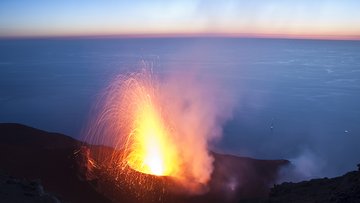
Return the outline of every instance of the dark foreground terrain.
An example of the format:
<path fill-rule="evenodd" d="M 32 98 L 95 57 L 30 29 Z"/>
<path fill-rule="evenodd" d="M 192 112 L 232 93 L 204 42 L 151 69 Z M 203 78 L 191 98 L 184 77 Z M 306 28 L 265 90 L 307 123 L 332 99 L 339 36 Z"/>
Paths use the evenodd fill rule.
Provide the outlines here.
<path fill-rule="evenodd" d="M 300 203 L 304 202 L 309 203 L 321 202 L 354 203 L 360 203 L 360 164 L 358 164 L 358 170 L 347 173 L 342 176 L 334 178 L 330 178 L 314 179 L 309 181 L 305 181 L 297 183 L 283 183 L 279 185 L 276 185 L 271 189 L 269 201 L 271 202 L 288 203 L 286 202 Z"/>
<path fill-rule="evenodd" d="M 130 181 L 123 181 L 121 175 L 117 181 L 103 173 L 103 170 L 91 171 L 91 178 L 87 177 L 89 171 L 84 170 L 81 164 L 85 157 L 80 157 L 79 149 L 83 148 L 84 144 L 74 139 L 64 135 L 55 133 L 50 133 L 18 124 L 0 124 L 0 202 L 112 202 L 360 202 L 360 176 L 359 171 L 350 172 L 342 177 L 331 179 L 320 179 L 298 183 L 283 183 L 270 189 L 276 181 L 280 168 L 289 164 L 287 160 L 262 160 L 212 153 L 215 159 L 214 164 L 214 169 L 211 180 L 208 185 L 206 194 L 190 195 L 178 191 L 171 178 L 140 174 L 135 171 L 128 172 L 125 178 L 136 176 L 141 177 Z"/>
<path fill-rule="evenodd" d="M 139 199 L 135 196 L 131 194 L 131 190 L 140 190 L 137 188 L 132 188 L 134 184 L 130 185 L 125 181 L 114 182 L 109 178 L 104 175 L 98 174 L 93 175 L 92 180 L 87 180 L 79 169 L 78 164 L 77 152 L 83 144 L 76 140 L 67 136 L 55 133 L 50 133 L 22 125 L 18 124 L 0 124 L 0 173 L 7 177 L 11 176 L 18 181 L 23 182 L 37 180 L 47 193 L 53 194 L 60 202 L 131 202 L 146 201 L 150 199 Z M 260 160 L 213 153 L 215 159 L 213 175 L 208 187 L 208 192 L 204 194 L 195 196 L 184 194 L 174 192 L 174 188 L 166 188 L 172 185 L 166 177 L 160 177 L 145 175 L 142 180 L 158 183 L 162 186 L 159 198 L 155 199 L 152 197 L 158 197 L 157 190 L 152 190 L 153 195 L 150 200 L 154 202 L 161 200 L 163 202 L 169 201 L 174 202 L 215 202 L 224 201 L 233 202 L 245 198 L 263 198 L 267 196 L 270 187 L 276 180 L 278 172 L 281 166 L 289 164 L 287 160 Z M 0 202 L 6 199 L 11 199 L 12 193 L 0 192 Z M 6 182 L 11 182 L 11 177 L 9 181 L 3 181 L 1 184 L 6 186 Z M 147 193 L 144 189 L 141 193 Z M 17 186 L 23 187 L 22 183 Z"/>
<path fill-rule="evenodd" d="M 77 175 L 75 162 L 73 158 L 73 151 L 78 148 L 81 143 L 69 137 L 59 134 L 46 132 L 22 125 L 18 124 L 0 124 L 0 172 L 7 177 L 11 176 L 19 180 L 39 180 L 45 191 L 52 193 L 62 202 L 110 202 L 107 198 L 100 194 L 96 193 L 90 184 L 85 181 L 80 181 Z M 10 194 L 4 193 L 0 193 L 0 201 L 7 199 Z"/>

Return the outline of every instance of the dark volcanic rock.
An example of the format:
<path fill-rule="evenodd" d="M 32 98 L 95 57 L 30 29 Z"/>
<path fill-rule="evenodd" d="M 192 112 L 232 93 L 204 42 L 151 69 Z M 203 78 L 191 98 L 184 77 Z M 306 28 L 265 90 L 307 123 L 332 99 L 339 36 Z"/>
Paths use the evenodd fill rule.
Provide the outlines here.
<path fill-rule="evenodd" d="M 57 197 L 44 191 L 43 187 L 38 180 L 29 181 L 24 179 L 20 179 L 0 174 L 0 202 L 15 203 L 19 203 L 23 202 L 30 203 L 60 203 Z"/>
<path fill-rule="evenodd" d="M 30 180 L 36 179 L 40 179 L 45 190 L 58 196 L 61 202 L 111 202 L 102 195 L 97 193 L 88 182 L 81 181 L 77 176 L 77 172 L 75 169 L 76 163 L 73 158 L 73 153 L 81 144 L 80 142 L 67 136 L 55 133 L 50 133 L 22 125 L 18 124 L 0 124 L 0 170 L 9 175 Z"/>
<path fill-rule="evenodd" d="M 0 124 L 0 170 L 12 176 L 24 178 L 28 180 L 40 179 L 46 191 L 56 195 L 61 202 L 131 202 L 138 202 L 144 200 L 130 195 L 136 189 L 138 193 L 149 193 L 152 197 L 151 202 L 235 202 L 246 199 L 259 199 L 266 198 L 270 187 L 277 179 L 278 172 L 282 166 L 289 164 L 287 160 L 262 160 L 211 153 L 214 157 L 214 168 L 207 192 L 200 195 L 190 195 L 179 192 L 171 177 L 161 177 L 148 175 L 133 171 L 129 173 L 135 175 L 140 179 L 132 179 L 130 182 L 120 175 L 116 181 L 103 170 L 94 170 L 88 167 L 88 162 L 89 153 L 84 144 L 67 136 L 55 133 L 50 133 L 18 124 Z M 92 146 L 108 153 L 114 153 L 112 148 L 97 146 Z M 144 187 L 144 181 L 152 184 Z M 143 186 L 143 191 L 138 189 Z"/>
<path fill-rule="evenodd" d="M 340 203 L 344 202 L 355 203 L 360 203 L 360 170 L 347 173 L 344 175 L 339 177 L 328 179 L 329 178 L 318 179 L 314 179 L 309 181 L 305 181 L 297 183 L 283 183 L 279 185 L 276 185 L 272 188 L 270 193 L 269 202 L 277 202 L 281 203 L 294 202 L 294 203 L 301 202 L 313 203 L 318 202 L 333 202 Z"/>

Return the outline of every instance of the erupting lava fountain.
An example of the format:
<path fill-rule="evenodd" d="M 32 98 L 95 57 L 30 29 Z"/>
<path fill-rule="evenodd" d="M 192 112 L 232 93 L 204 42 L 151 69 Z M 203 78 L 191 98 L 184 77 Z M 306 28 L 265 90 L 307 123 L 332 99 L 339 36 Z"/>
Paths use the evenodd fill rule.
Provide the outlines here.
<path fill-rule="evenodd" d="M 208 151 L 207 146 L 209 140 L 215 138 L 221 134 L 221 128 L 218 123 L 219 119 L 224 117 L 223 109 L 215 110 L 214 105 L 209 98 L 205 103 L 204 99 L 210 95 L 214 96 L 213 91 L 209 92 L 189 81 L 160 83 L 150 69 L 145 69 L 129 75 L 119 75 L 106 90 L 99 103 L 96 107 L 97 115 L 90 125 L 86 141 L 92 144 L 109 146 L 115 149 L 115 153 L 97 155 L 98 165 L 106 160 L 111 172 L 116 178 L 128 167 L 139 172 L 159 176 L 169 176 L 182 181 L 202 184 L 206 184 L 210 177 L 212 170 L 212 158 Z M 215 88 L 207 88 L 213 90 Z"/>

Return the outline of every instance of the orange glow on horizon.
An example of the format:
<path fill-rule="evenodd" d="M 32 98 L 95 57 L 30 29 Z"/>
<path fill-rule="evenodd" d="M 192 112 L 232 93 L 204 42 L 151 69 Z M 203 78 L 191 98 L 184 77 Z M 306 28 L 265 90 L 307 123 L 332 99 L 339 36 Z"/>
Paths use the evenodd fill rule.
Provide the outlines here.
<path fill-rule="evenodd" d="M 360 16 L 358 9 L 360 5 L 359 1 L 354 0 L 338 1 L 329 0 L 321 1 L 306 0 L 302 1 L 268 1 L 264 0 L 256 1 L 184 1 L 178 0 L 162 2 L 142 1 L 113 1 L 105 3 L 94 1 L 78 2 L 74 4 L 66 1 L 60 2 L 34 3 L 33 8 L 29 9 L 26 4 L 10 3 L 3 5 L 2 19 L 7 19 L 0 22 L 0 38 L 41 37 L 152 37 L 188 37 L 195 36 L 244 37 L 295 38 L 318 39 L 360 39 Z"/>
<path fill-rule="evenodd" d="M 0 38 L 64 38 L 62 37 L 69 38 L 109 38 L 113 37 L 126 38 L 151 38 L 184 37 L 216 37 L 245 38 L 270 38 L 303 39 L 348 40 L 360 40 L 360 28 L 346 24 L 342 24 L 336 23 L 332 25 L 327 24 L 319 25 L 314 24 L 300 23 L 289 25 L 277 25 L 267 24 L 263 22 L 255 25 L 250 24 L 240 24 L 235 21 L 226 23 L 212 27 L 208 27 L 198 22 L 193 25 L 183 24 L 170 24 L 163 25 L 159 24 L 155 24 L 139 28 L 134 26 L 126 29 L 120 29 L 117 27 L 109 26 L 105 26 L 100 29 L 88 27 L 74 27 L 66 29 L 59 28 L 57 29 L 39 29 L 35 31 L 27 30 L 21 30 L 21 32 L 13 32 L 3 33 Z"/>
<path fill-rule="evenodd" d="M 343 33 L 335 33 L 331 34 L 323 33 L 316 34 L 306 33 L 257 33 L 217 32 L 192 32 L 194 33 L 178 32 L 179 33 L 173 32 L 175 33 L 121 33 L 117 34 L 109 33 L 94 33 L 90 34 L 84 33 L 61 33 L 48 35 L 46 34 L 22 35 L 0 36 L 0 38 L 6 39 L 39 38 L 103 38 L 181 38 L 202 37 L 237 38 L 263 38 L 288 39 L 307 39 L 330 40 L 360 40 L 360 33 L 349 33 L 351 34 Z"/>

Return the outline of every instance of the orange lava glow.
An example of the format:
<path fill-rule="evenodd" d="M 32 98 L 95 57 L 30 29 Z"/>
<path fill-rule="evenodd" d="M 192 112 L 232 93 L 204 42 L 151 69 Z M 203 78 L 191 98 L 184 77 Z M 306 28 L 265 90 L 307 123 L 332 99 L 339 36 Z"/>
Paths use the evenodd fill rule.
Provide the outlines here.
<path fill-rule="evenodd" d="M 118 122 L 122 122 L 131 123 L 132 128 L 128 136 L 127 146 L 126 147 L 129 153 L 126 159 L 126 161 L 130 167 L 140 172 L 161 176 L 168 175 L 172 175 L 178 164 L 178 159 L 170 135 L 171 133 L 169 127 L 166 123 L 161 107 L 157 100 L 157 91 L 150 85 L 151 81 L 146 82 L 142 81 L 136 81 L 130 88 L 126 88 L 123 93 L 126 97 L 126 104 L 118 104 L 129 106 L 129 108 L 126 116 L 119 118 Z M 146 80 L 150 78 L 142 78 Z"/>
<path fill-rule="evenodd" d="M 172 138 L 171 126 L 166 119 L 166 113 L 159 99 L 161 97 L 158 83 L 148 69 L 143 71 L 124 76 L 124 75 L 117 77 L 107 89 L 101 105 L 102 109 L 97 119 L 93 124 L 89 134 L 88 142 L 98 144 L 110 146 L 123 152 L 121 155 L 114 153 L 111 158 L 111 162 L 117 165 L 115 171 L 128 166 L 138 172 L 160 176 L 176 176 L 177 171 L 179 171 L 180 159 L 177 152 L 177 149 Z M 102 157 L 99 159 L 106 159 Z"/>
<path fill-rule="evenodd" d="M 90 158 L 94 160 L 94 170 L 120 185 L 123 181 L 135 188 L 140 185 L 148 190 L 155 185 L 153 179 L 170 180 L 187 192 L 193 193 L 200 193 L 206 191 L 206 185 L 210 180 L 213 168 L 213 158 L 208 149 L 208 142 L 221 137 L 221 125 L 223 120 L 229 117 L 232 104 L 225 94 L 211 82 L 204 79 L 199 79 L 198 75 L 188 72 L 172 74 L 163 74 L 161 78 L 157 78 L 145 61 L 140 71 L 126 75 L 122 74 L 113 79 L 108 87 L 99 96 L 99 101 L 94 106 L 94 110 L 90 115 L 94 118 L 90 122 L 85 136 L 85 141 L 90 144 Z M 221 101 L 215 100 L 222 97 Z"/>

